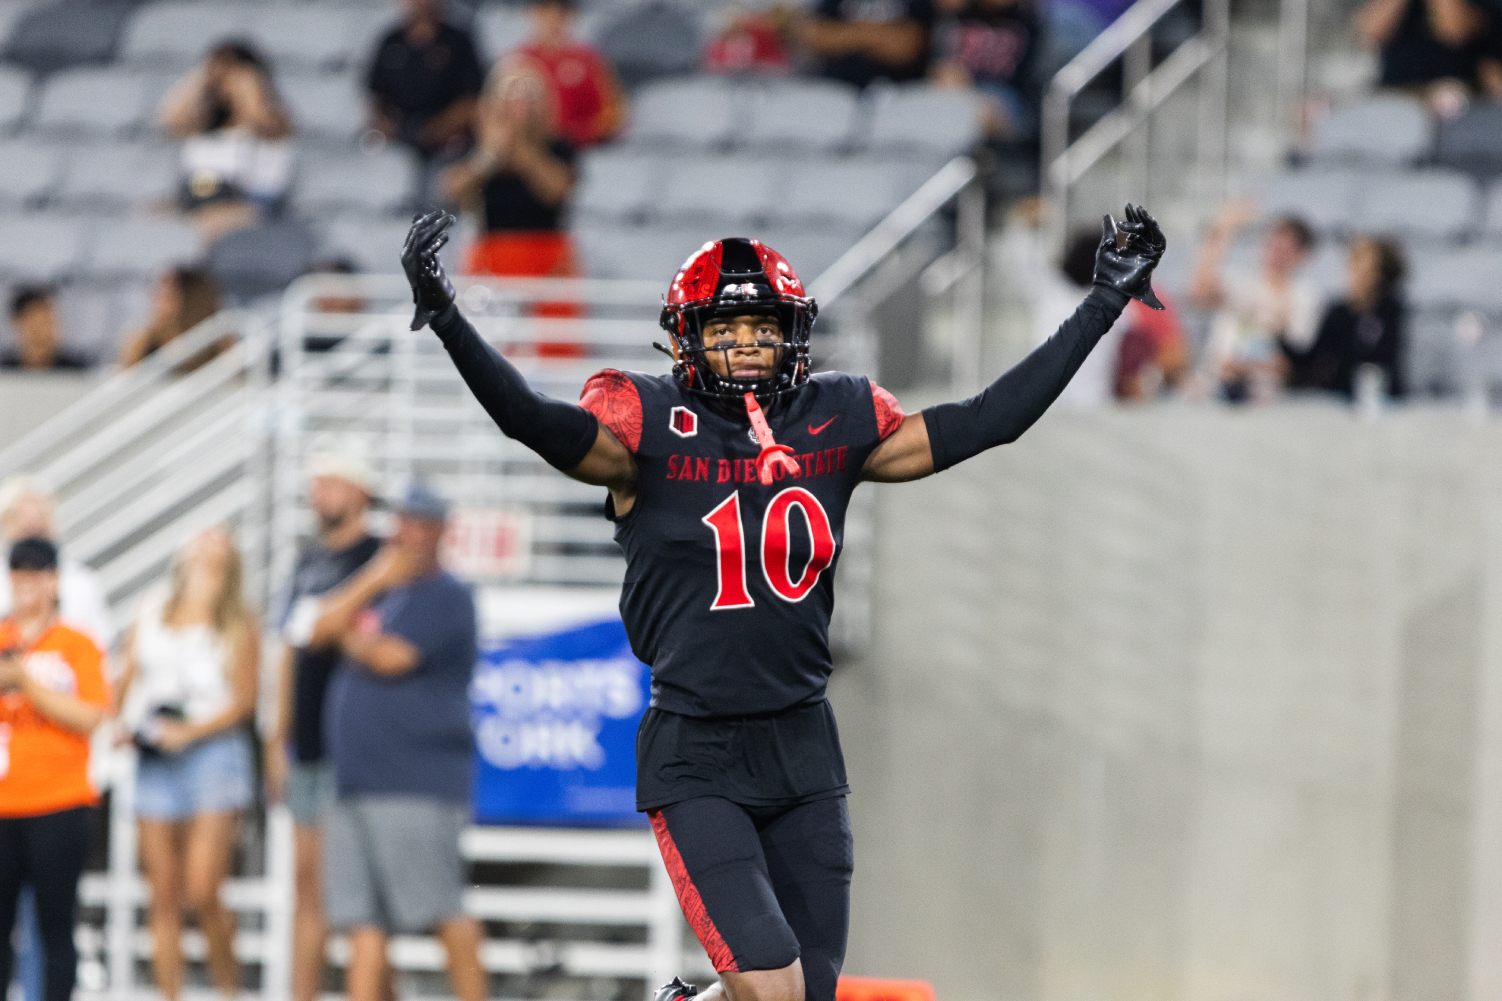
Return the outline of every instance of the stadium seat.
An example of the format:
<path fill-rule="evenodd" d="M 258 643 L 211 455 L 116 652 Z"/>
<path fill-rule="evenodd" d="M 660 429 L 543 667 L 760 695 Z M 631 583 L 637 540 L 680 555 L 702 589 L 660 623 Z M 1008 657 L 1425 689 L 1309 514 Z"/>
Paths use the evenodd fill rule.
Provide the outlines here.
<path fill-rule="evenodd" d="M 794 148 L 823 153 L 842 149 L 850 140 L 860 106 L 857 91 L 848 85 L 832 81 L 789 81 L 768 86 L 758 94 L 748 126 L 736 140 L 782 150 Z"/>
<path fill-rule="evenodd" d="M 1292 215 L 1300 217 L 1320 232 L 1343 232 L 1348 230 L 1356 217 L 1362 175 L 1346 170 L 1292 172 L 1276 176 L 1265 185 L 1258 201 L 1265 216 Z"/>
<path fill-rule="evenodd" d="M 775 215 L 785 223 L 833 224 L 847 228 L 865 229 L 877 222 L 918 186 L 922 179 L 905 164 L 858 160 L 800 161 L 793 164 L 786 183 L 777 193 Z"/>
<path fill-rule="evenodd" d="M 1502 105 L 1474 101 L 1466 112 L 1455 119 L 1442 125 L 1437 136 L 1435 159 L 1438 164 L 1485 177 L 1502 174 Z"/>
<path fill-rule="evenodd" d="M 792 231 L 771 228 L 763 230 L 753 230 L 749 235 L 773 247 L 788 260 L 800 277 L 806 288 L 855 243 L 860 234 L 843 234 L 805 230 Z"/>
<path fill-rule="evenodd" d="M 966 92 L 937 88 L 924 84 L 911 84 L 901 86 L 880 88 L 872 97 L 871 123 L 866 145 L 873 150 L 919 150 L 941 156 L 957 155 L 971 149 L 981 138 L 980 108 L 974 96 Z"/>
<path fill-rule="evenodd" d="M 689 255 L 708 242 L 725 234 L 704 226 L 684 228 L 668 227 L 582 227 L 573 233 L 587 275 L 592 278 L 613 279 L 633 279 L 660 282 L 665 289 Z"/>
<path fill-rule="evenodd" d="M 1410 262 L 1412 274 L 1408 284 L 1408 297 L 1415 309 L 1441 309 L 1448 308 L 1471 309 L 1502 313 L 1502 251 L 1486 248 L 1469 248 L 1452 251 L 1435 251 L 1414 255 Z"/>
<path fill-rule="evenodd" d="M 587 153 L 580 161 L 580 179 L 572 201 L 572 212 L 576 219 L 619 220 L 639 218 L 651 208 L 664 172 L 664 164 L 662 160 L 625 151 L 599 150 Z"/>
<path fill-rule="evenodd" d="M 0 146 L 0 162 L 5 165 L 0 171 L 0 206 L 13 208 L 23 206 L 46 197 L 54 190 L 59 180 L 60 151 L 55 148 L 34 143 L 14 140 Z"/>
<path fill-rule="evenodd" d="M 690 80 L 666 82 L 644 87 L 635 95 L 625 140 L 634 145 L 664 145 L 692 148 L 711 148 L 723 146 L 741 120 L 735 88 L 718 79 L 696 78 Z"/>
<path fill-rule="evenodd" d="M 519 6 L 496 5 L 483 8 L 477 14 L 474 22 L 475 40 L 483 59 L 487 52 L 493 59 L 498 59 L 527 40 L 530 32 L 530 24 L 525 9 Z"/>
<path fill-rule="evenodd" d="M 1405 349 L 1404 370 L 1410 392 L 1428 395 L 1441 395 L 1456 392 L 1462 388 L 1461 352 L 1457 339 L 1454 312 L 1448 309 L 1415 311 L 1410 317 L 1407 329 L 1407 344 Z"/>
<path fill-rule="evenodd" d="M 248 35 L 269 57 L 276 70 L 294 66 L 315 67 L 341 66 L 350 60 L 356 37 L 353 23 L 357 15 L 344 8 L 313 5 L 256 8 L 248 26 Z"/>
<path fill-rule="evenodd" d="M 192 224 L 182 220 L 169 218 L 147 219 L 102 220 L 98 225 L 88 257 L 86 270 L 93 277 L 130 277 L 143 278 L 152 276 L 171 266 L 192 261 L 200 255 L 198 231 Z"/>
<path fill-rule="evenodd" d="M 1454 171 L 1434 170 L 1371 177 L 1364 186 L 1355 223 L 1358 229 L 1379 233 L 1391 233 L 1434 239 L 1456 239 L 1475 228 L 1478 205 L 1478 194 L 1475 183 L 1467 176 Z"/>
<path fill-rule="evenodd" d="M 287 221 L 229 232 L 208 249 L 209 266 L 225 295 L 238 302 L 245 303 L 270 294 L 280 293 L 293 280 L 306 272 L 311 264 L 316 243 L 311 233 L 299 223 Z"/>
<path fill-rule="evenodd" d="M 126 29 L 121 47 L 121 58 L 131 62 L 163 64 L 183 68 L 200 60 L 211 45 L 231 37 L 243 36 L 250 27 L 252 14 L 257 9 L 247 4 L 184 2 L 167 2 L 147 5 L 140 9 Z"/>
<path fill-rule="evenodd" d="M 132 0 L 61 0 L 55 3 L 37 4 L 19 18 L 9 34 L 3 53 L 5 60 L 39 74 L 51 73 L 77 65 L 104 63 L 113 58 L 125 23 L 134 8 Z"/>
<path fill-rule="evenodd" d="M 320 255 L 349 257 L 362 271 L 377 274 L 394 274 L 400 271 L 399 254 L 410 225 L 408 220 L 374 220 L 355 218 L 347 218 L 334 221 L 328 225 L 324 239 L 319 243 Z"/>
<path fill-rule="evenodd" d="M 27 215 L 0 220 L 0 275 L 15 280 L 48 281 L 59 279 L 75 272 L 81 260 L 84 238 L 84 224 L 81 220 L 47 215 Z"/>
<path fill-rule="evenodd" d="M 173 193 L 176 177 L 176 152 L 167 145 L 130 143 L 93 145 L 69 149 L 65 158 L 63 179 L 57 198 L 69 207 L 105 210 L 127 210 L 149 200 L 167 198 Z"/>
<path fill-rule="evenodd" d="M 278 88 L 289 106 L 295 128 L 302 137 L 319 138 L 332 142 L 349 142 L 365 127 L 367 115 L 358 79 L 351 75 L 288 76 L 278 80 Z"/>
<path fill-rule="evenodd" d="M 0 129 L 8 129 L 17 125 L 26 113 L 31 84 L 30 77 L 22 71 L 6 67 L 0 67 Z"/>
<path fill-rule="evenodd" d="M 682 158 L 672 164 L 665 184 L 656 201 L 657 212 L 664 218 L 682 221 L 695 220 L 713 220 L 720 225 L 763 219 L 771 215 L 776 207 L 775 189 L 788 172 L 787 162 L 782 160 L 754 159 L 743 156 Z"/>
<path fill-rule="evenodd" d="M 1336 110 L 1318 126 L 1314 136 L 1312 154 L 1314 161 L 1328 165 L 1365 164 L 1377 166 L 1407 166 L 1419 161 L 1429 150 L 1432 139 L 1432 127 L 1429 114 L 1420 100 L 1400 94 L 1385 93 Z"/>
<path fill-rule="evenodd" d="M 1318 244 L 1300 272 L 1300 276 L 1314 286 L 1322 300 L 1327 301 L 1346 297 L 1347 289 L 1347 277 L 1349 254 L 1349 247 L 1343 241 L 1325 240 Z M 1261 248 L 1259 244 L 1250 260 L 1260 259 Z"/>
<path fill-rule="evenodd" d="M 348 209 L 376 213 L 393 213 L 403 208 L 409 201 L 414 181 L 414 165 L 410 156 L 399 149 L 389 149 L 367 154 L 358 153 L 345 156 L 307 158 L 300 170 L 294 199 L 303 210 L 316 213 Z"/>
<path fill-rule="evenodd" d="M 1502 181 L 1497 181 L 1491 186 L 1485 197 L 1480 234 L 1484 240 L 1493 243 L 1502 241 Z"/>
<path fill-rule="evenodd" d="M 614 67 L 626 87 L 632 89 L 645 82 L 661 77 L 691 73 L 698 67 L 701 51 L 701 33 L 697 10 L 688 4 L 682 5 L 664 0 L 647 0 L 641 3 L 621 4 L 601 27 L 597 43 Z"/>
<path fill-rule="evenodd" d="M 44 85 L 35 120 L 37 129 L 112 134 L 129 131 L 143 124 L 153 111 L 155 102 L 168 84 L 164 79 L 140 73 L 104 68 L 70 70 L 50 77 Z"/>

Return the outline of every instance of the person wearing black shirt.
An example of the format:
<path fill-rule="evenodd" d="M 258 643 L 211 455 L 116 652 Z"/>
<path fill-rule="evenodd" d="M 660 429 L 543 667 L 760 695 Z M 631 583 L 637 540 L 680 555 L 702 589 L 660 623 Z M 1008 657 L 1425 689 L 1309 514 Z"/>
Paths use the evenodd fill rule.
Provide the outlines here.
<path fill-rule="evenodd" d="M 805 25 L 802 40 L 807 49 L 821 59 L 820 75 L 850 83 L 862 88 L 879 79 L 901 82 L 922 79 L 929 69 L 931 33 L 934 18 L 932 0 L 819 0 L 812 19 Z"/>
<path fill-rule="evenodd" d="M 932 78 L 940 85 L 974 88 L 986 102 L 987 131 L 996 138 L 1021 139 L 1037 135 L 1040 96 L 1033 77 L 1038 49 L 1040 23 L 1034 0 L 940 0 L 940 7 L 947 15 L 936 30 L 936 63 Z"/>
<path fill-rule="evenodd" d="M 1406 386 L 1401 366 L 1406 330 L 1407 309 L 1398 292 L 1407 266 L 1396 244 L 1364 235 L 1353 240 L 1349 252 L 1347 298 L 1331 305 L 1322 320 L 1313 343 L 1302 353 L 1284 342 L 1282 347 L 1290 362 L 1288 387 L 1332 391 L 1354 398 L 1355 373 L 1364 364 L 1375 364 L 1383 371 L 1386 393 L 1396 399 L 1405 395 Z"/>
<path fill-rule="evenodd" d="M 372 104 L 371 127 L 389 140 L 400 142 L 414 149 L 424 161 L 463 155 L 471 138 L 475 106 L 485 76 L 473 40 L 467 32 L 442 20 L 443 0 L 404 0 L 407 18 L 382 38 L 375 50 L 365 81 Z"/>
<path fill-rule="evenodd" d="M 1380 85 L 1392 87 L 1422 86 L 1444 80 L 1456 80 L 1470 88 L 1478 85 L 1478 68 L 1486 56 L 1491 26 L 1486 9 L 1471 0 L 1369 0 L 1355 16 L 1355 32 L 1364 43 L 1381 52 Z"/>
<path fill-rule="evenodd" d="M 333 770 L 326 759 L 323 721 L 325 695 L 342 650 L 314 634 L 320 597 L 344 582 L 374 557 L 381 543 L 367 531 L 366 514 L 373 477 L 364 460 L 354 454 L 331 451 L 314 454 L 310 463 L 309 504 L 319 523 L 318 542 L 301 555 L 285 598 L 281 627 L 286 645 L 283 650 L 276 719 L 265 739 L 265 762 L 268 799 L 286 801 L 294 818 L 295 892 L 292 986 L 293 1001 L 314 1001 L 321 989 L 326 933 L 320 879 L 323 818 L 334 794 Z"/>
<path fill-rule="evenodd" d="M 68 349 L 60 343 L 59 326 L 54 292 L 50 287 L 30 286 L 16 290 L 11 299 L 10 316 L 17 343 L 15 347 L 0 354 L 0 368 L 13 368 L 33 371 L 54 370 L 81 370 L 90 367 L 89 359 Z"/>

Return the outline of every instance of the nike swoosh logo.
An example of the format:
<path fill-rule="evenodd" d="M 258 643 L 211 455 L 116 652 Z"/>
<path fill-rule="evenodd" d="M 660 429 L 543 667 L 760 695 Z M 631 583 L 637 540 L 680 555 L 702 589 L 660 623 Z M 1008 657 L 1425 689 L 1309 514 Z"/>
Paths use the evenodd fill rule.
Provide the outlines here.
<path fill-rule="evenodd" d="M 811 435 L 818 435 L 836 419 L 838 415 L 837 415 L 815 428 L 811 423 L 808 427 L 808 433 Z"/>

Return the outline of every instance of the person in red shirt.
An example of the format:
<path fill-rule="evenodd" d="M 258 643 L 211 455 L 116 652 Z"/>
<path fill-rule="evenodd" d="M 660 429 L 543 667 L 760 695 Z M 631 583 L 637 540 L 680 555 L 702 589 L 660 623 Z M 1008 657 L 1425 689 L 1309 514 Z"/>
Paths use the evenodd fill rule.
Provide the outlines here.
<path fill-rule="evenodd" d="M 535 0 L 530 6 L 532 32 L 530 40 L 507 55 L 508 59 L 518 57 L 534 63 L 539 73 L 550 82 L 553 94 L 554 131 L 577 150 L 601 143 L 613 137 L 622 123 L 624 104 L 620 85 L 610 64 L 596 48 L 572 38 L 575 0 Z"/>
<path fill-rule="evenodd" d="M 1113 395 L 1120 400 L 1146 400 L 1159 395 L 1164 389 L 1175 389 L 1189 372 L 1188 355 L 1180 315 L 1172 298 L 1160 291 L 1159 298 L 1165 308 L 1161 311 L 1145 308 L 1134 300 L 1124 313 L 1123 320 L 1127 327 L 1119 346 L 1113 378 Z"/>
<path fill-rule="evenodd" d="M 74 933 L 77 887 L 87 853 L 91 810 L 98 798 L 88 779 L 89 735 L 104 717 L 110 694 L 102 670 L 103 655 L 92 639 L 59 622 L 57 550 L 47 539 L 30 538 L 17 541 L 11 548 L 9 564 L 14 606 L 12 615 L 0 621 L 0 984 L 10 983 L 14 958 L 11 941 L 18 897 L 23 884 L 33 886 L 45 960 L 44 1001 L 70 1001 L 77 963 Z"/>

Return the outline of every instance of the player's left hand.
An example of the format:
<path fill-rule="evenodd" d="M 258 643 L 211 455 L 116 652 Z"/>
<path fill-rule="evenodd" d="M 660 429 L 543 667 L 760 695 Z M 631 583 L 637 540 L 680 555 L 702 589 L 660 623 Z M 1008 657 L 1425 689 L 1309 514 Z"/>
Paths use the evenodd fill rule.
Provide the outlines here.
<path fill-rule="evenodd" d="M 1103 216 L 1103 235 L 1095 259 L 1093 283 L 1115 289 L 1156 310 L 1165 309 L 1151 288 L 1150 276 L 1166 249 L 1166 239 L 1155 219 L 1146 210 L 1128 203 L 1125 209 L 1125 221 L 1118 225 L 1110 214 Z"/>
<path fill-rule="evenodd" d="M 415 217 L 401 252 L 401 262 L 413 292 L 415 312 L 410 329 L 419 330 L 454 302 L 455 292 L 444 270 L 437 253 L 449 240 L 447 229 L 456 222 L 455 217 L 440 209 Z"/>

